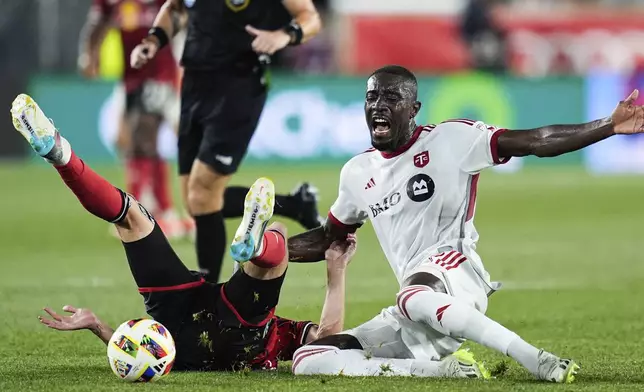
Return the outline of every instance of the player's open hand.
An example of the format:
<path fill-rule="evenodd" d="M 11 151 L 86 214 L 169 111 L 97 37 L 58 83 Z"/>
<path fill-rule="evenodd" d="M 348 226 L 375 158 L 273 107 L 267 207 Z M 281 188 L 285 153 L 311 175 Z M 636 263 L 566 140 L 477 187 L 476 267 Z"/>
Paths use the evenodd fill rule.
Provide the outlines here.
<path fill-rule="evenodd" d="M 130 59 L 130 64 L 132 68 L 137 69 L 142 67 L 147 64 L 150 60 L 154 58 L 157 52 L 159 47 L 158 42 L 156 42 L 151 39 L 150 40 L 146 39 L 140 44 L 135 47 L 131 54 Z"/>
<path fill-rule="evenodd" d="M 636 89 L 631 93 L 629 97 L 619 103 L 613 112 L 611 116 L 614 128 L 614 132 L 618 134 L 632 134 L 644 132 L 644 107 L 634 104 L 640 92 Z"/>
<path fill-rule="evenodd" d="M 255 37 L 252 43 L 252 50 L 259 54 L 266 54 L 271 55 L 284 48 L 289 44 L 291 39 L 290 35 L 283 30 L 270 31 L 257 29 L 251 26 L 247 25 L 245 29 L 250 34 Z"/>
<path fill-rule="evenodd" d="M 94 329 L 99 324 L 99 320 L 91 310 L 82 308 L 78 309 L 70 305 L 63 306 L 63 311 L 70 313 L 72 315 L 60 315 L 58 314 L 50 308 L 44 308 L 44 311 L 49 314 L 51 318 L 40 316 L 38 318 L 40 322 L 50 328 L 62 331 L 68 331 L 86 329 Z"/>
<path fill-rule="evenodd" d="M 355 254 L 357 247 L 357 237 L 353 234 L 349 234 L 345 240 L 335 240 L 325 252 L 325 257 L 329 269 L 342 270 L 346 268 Z"/>

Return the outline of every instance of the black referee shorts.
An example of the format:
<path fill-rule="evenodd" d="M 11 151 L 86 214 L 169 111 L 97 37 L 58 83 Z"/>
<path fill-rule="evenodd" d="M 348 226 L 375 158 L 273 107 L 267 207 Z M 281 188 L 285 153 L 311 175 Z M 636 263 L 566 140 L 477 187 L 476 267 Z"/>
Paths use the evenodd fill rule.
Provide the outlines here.
<path fill-rule="evenodd" d="M 256 128 L 266 101 L 267 90 L 262 81 L 262 75 L 260 70 L 241 75 L 211 71 L 186 70 L 183 79 L 181 94 L 181 107 L 178 143 L 179 156 L 178 161 L 180 175 L 189 174 L 195 159 L 199 159 L 221 174 L 228 175 L 235 172 L 247 152 L 248 146 Z"/>

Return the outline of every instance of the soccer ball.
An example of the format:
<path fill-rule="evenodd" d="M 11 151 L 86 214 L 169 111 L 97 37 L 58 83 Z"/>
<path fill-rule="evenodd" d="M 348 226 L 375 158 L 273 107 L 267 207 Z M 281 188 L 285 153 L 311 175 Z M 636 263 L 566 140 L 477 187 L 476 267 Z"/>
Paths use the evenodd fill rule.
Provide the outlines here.
<path fill-rule="evenodd" d="M 116 330 L 109 341 L 107 349 L 107 357 L 112 370 L 119 378 L 129 382 L 149 382 L 158 380 L 169 373 L 173 365 L 176 353 L 175 344 L 170 332 L 159 322 L 148 319 L 136 319 L 124 322 Z"/>

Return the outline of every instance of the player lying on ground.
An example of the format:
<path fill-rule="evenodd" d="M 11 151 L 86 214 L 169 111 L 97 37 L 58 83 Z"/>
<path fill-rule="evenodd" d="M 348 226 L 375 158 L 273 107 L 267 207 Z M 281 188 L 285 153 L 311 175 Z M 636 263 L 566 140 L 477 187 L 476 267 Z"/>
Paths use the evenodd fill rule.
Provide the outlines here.
<path fill-rule="evenodd" d="M 573 361 L 560 358 L 530 345 L 513 332 L 485 316 L 489 295 L 501 286 L 492 282 L 475 250 L 478 237 L 473 222 L 479 173 L 486 168 L 506 162 L 512 157 L 526 156 L 551 157 L 577 150 L 616 134 L 643 133 L 644 109 L 634 104 L 638 91 L 620 103 L 610 117 L 579 125 L 553 125 L 529 130 L 511 131 L 468 120 L 454 120 L 428 126 L 417 126 L 414 120 L 421 106 L 417 99 L 417 83 L 414 75 L 403 67 L 387 66 L 374 72 L 367 82 L 365 113 L 373 148 L 351 159 L 341 171 L 338 197 L 331 209 L 325 226 L 291 238 L 288 245 L 291 261 L 319 261 L 331 241 L 354 231 L 369 218 L 384 252 L 400 284 L 396 303 L 365 324 L 342 334 L 325 338 L 300 349 L 295 355 L 293 370 L 297 374 L 377 375 L 385 364 L 391 375 L 431 375 L 437 373 L 438 363 L 419 369 L 418 360 L 436 360 L 457 350 L 465 340 L 471 340 L 514 358 L 540 380 L 571 382 L 578 367 Z"/>
<path fill-rule="evenodd" d="M 122 240 L 129 266 L 145 302 L 148 314 L 166 326 L 173 335 L 177 348 L 175 368 L 186 370 L 228 370 L 246 367 L 253 369 L 276 368 L 278 360 L 290 360 L 293 352 L 304 343 L 342 330 L 344 309 L 344 270 L 355 251 L 355 239 L 335 242 L 327 252 L 328 288 L 319 327 L 308 321 L 298 322 L 274 316 L 288 262 L 285 242 L 286 228 L 276 223 L 265 232 L 265 227 L 273 213 L 274 187 L 270 180 L 260 179 L 252 187 L 247 198 L 246 211 L 238 232 L 249 236 L 236 235 L 254 245 L 247 263 L 222 285 L 206 282 L 199 274 L 188 270 L 175 253 L 151 215 L 133 198 L 109 183 L 93 171 L 74 154 L 70 146 L 30 97 L 21 94 L 13 103 L 12 112 L 14 126 L 28 140 L 35 151 L 51 163 L 88 212 L 106 221 L 114 223 Z M 74 315 L 64 318 L 49 310 L 53 320 L 41 319 L 43 323 L 57 329 L 90 329 L 106 343 L 113 333 L 111 328 L 97 319 L 90 311 L 66 307 Z"/>

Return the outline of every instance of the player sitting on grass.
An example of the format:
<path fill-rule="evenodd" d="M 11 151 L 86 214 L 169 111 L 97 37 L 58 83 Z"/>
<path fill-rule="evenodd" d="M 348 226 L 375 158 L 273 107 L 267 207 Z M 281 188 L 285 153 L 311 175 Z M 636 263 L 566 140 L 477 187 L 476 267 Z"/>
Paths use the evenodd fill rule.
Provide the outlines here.
<path fill-rule="evenodd" d="M 436 125 L 416 126 L 415 119 L 421 106 L 417 99 L 417 80 L 411 72 L 400 66 L 388 66 L 374 72 L 366 83 L 365 113 L 373 148 L 351 159 L 341 170 L 338 197 L 331 208 L 326 226 L 290 238 L 289 246 L 290 261 L 314 261 L 323 259 L 325 250 L 332 241 L 354 231 L 370 218 L 382 248 L 400 284 L 396 305 L 388 307 L 367 323 L 338 335 L 329 336 L 300 349 L 294 355 L 293 370 L 295 374 L 339 374 L 361 376 L 383 374 L 379 369 L 388 368 L 388 375 L 439 375 L 439 359 L 456 351 L 465 340 L 471 340 L 512 357 L 539 379 L 555 382 L 572 382 L 578 367 L 572 360 L 563 359 L 531 345 L 516 334 L 486 316 L 488 298 L 499 286 L 492 283 L 476 251 L 478 235 L 473 223 L 479 174 L 483 169 L 507 162 L 512 157 L 531 155 L 550 157 L 577 150 L 618 133 L 631 134 L 644 132 L 644 108 L 636 105 L 637 91 L 620 103 L 610 117 L 584 124 L 570 125 L 554 125 L 519 131 L 500 129 L 477 121 L 453 120 Z"/>
<path fill-rule="evenodd" d="M 244 215 L 231 247 L 234 258 L 246 262 L 226 283 L 218 284 L 206 283 L 199 273 L 189 271 L 175 253 L 152 216 L 134 199 L 91 170 L 72 150 L 69 143 L 59 133 L 33 100 L 21 94 L 14 102 L 11 110 L 15 127 L 29 142 L 34 150 L 54 166 L 64 181 L 89 213 L 115 224 L 121 238 L 132 274 L 144 298 L 148 314 L 166 326 L 174 337 L 177 353 L 173 370 L 202 370 L 275 369 L 279 360 L 290 360 L 294 351 L 304 344 L 342 330 L 344 314 L 344 291 L 345 269 L 355 252 L 356 242 L 354 237 L 334 242 L 326 251 L 328 284 L 319 326 L 307 321 L 297 322 L 275 316 L 274 312 L 287 268 L 286 229 L 282 224 L 274 224 L 264 230 L 273 213 L 274 187 L 270 180 L 258 179 L 247 194 Z M 46 309 L 53 319 L 38 317 L 42 323 L 56 330 L 90 330 L 106 344 L 113 333 L 112 329 L 89 310 L 66 306 L 62 309 L 73 314 L 63 317 L 50 309 Z M 459 363 L 457 356 L 448 356 L 441 364 L 445 377 L 465 377 L 474 363 Z"/>

